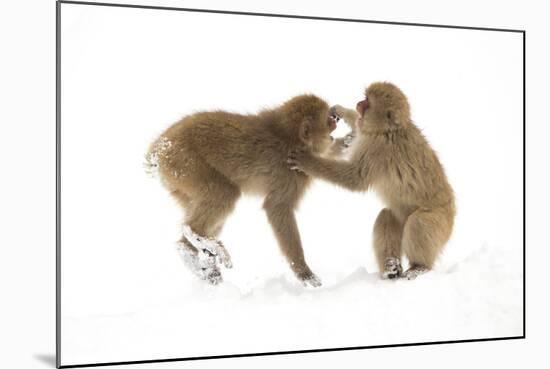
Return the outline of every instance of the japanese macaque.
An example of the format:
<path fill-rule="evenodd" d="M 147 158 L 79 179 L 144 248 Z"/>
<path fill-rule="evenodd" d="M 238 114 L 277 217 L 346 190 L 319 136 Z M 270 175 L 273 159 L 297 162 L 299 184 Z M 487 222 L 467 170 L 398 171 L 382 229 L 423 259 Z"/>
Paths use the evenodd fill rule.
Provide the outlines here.
<path fill-rule="evenodd" d="M 219 263 L 230 269 L 232 265 L 229 254 L 218 237 L 227 217 L 233 210 L 241 194 L 249 192 L 264 196 L 263 206 L 282 252 L 296 276 L 306 285 L 321 286 L 321 281 L 310 269 L 306 262 L 295 217 L 294 211 L 312 178 L 301 173 L 289 171 L 286 162 L 288 151 L 305 145 L 314 155 L 339 154 L 349 143 L 349 138 L 334 140 L 330 134 L 336 127 L 338 119 L 330 115 L 327 103 L 315 95 L 300 95 L 289 100 L 276 109 L 265 110 L 256 115 L 242 115 L 219 111 L 197 113 L 184 118 L 170 127 L 151 145 L 146 158 L 149 166 L 157 170 L 164 185 L 185 211 L 185 223 L 179 245 L 185 261 L 198 276 L 212 284 L 217 284 L 222 281 Z"/>
<path fill-rule="evenodd" d="M 376 257 L 383 278 L 403 277 L 413 279 L 432 268 L 437 257 L 451 235 L 455 214 L 454 194 L 438 158 L 421 132 L 411 120 L 409 104 L 403 92 L 391 83 L 380 82 L 371 84 L 366 90 L 365 99 L 356 104 L 356 110 L 360 117 L 357 121 L 358 136 L 351 147 L 350 161 L 341 161 L 318 157 L 309 149 L 296 149 L 290 153 L 288 161 L 292 169 L 301 171 L 308 175 L 321 178 L 353 191 L 365 191 L 372 188 L 387 205 L 379 214 L 374 225 L 373 240 Z M 401 260 L 403 253 L 409 259 L 409 268 L 404 273 Z M 335 111 L 345 118 L 351 110 L 340 108 Z"/>

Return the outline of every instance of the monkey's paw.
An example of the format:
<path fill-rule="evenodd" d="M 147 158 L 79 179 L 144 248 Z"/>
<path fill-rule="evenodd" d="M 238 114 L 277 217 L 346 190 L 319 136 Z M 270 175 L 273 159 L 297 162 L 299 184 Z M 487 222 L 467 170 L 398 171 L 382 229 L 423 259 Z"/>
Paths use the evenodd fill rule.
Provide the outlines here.
<path fill-rule="evenodd" d="M 200 250 L 196 253 L 192 252 L 184 243 L 180 242 L 178 245 L 178 250 L 185 263 L 192 273 L 202 280 L 204 280 L 213 285 L 217 285 L 223 281 L 223 279 L 220 271 L 216 264 L 215 256 L 204 250 Z"/>
<path fill-rule="evenodd" d="M 319 277 L 312 273 L 312 274 L 304 279 L 302 279 L 302 283 L 307 287 L 309 285 L 313 287 L 320 287 L 322 284 L 321 280 Z"/>
<path fill-rule="evenodd" d="M 321 279 L 317 276 L 308 268 L 306 270 L 295 272 L 298 279 L 302 282 L 304 286 L 320 287 L 322 284 Z"/>
<path fill-rule="evenodd" d="M 311 276 L 311 277 L 306 280 L 306 285 L 308 284 L 314 287 L 320 287 L 322 284 L 321 280 L 318 276 L 314 275 Z"/>
<path fill-rule="evenodd" d="M 343 117 L 345 113 L 344 113 L 346 109 L 340 105 L 333 105 L 329 110 L 329 114 L 330 116 L 334 116 L 338 118 L 338 120 L 342 118 Z"/>
<path fill-rule="evenodd" d="M 304 173 L 303 166 L 303 164 L 307 158 L 309 154 L 309 153 L 306 148 L 302 148 L 298 149 L 294 149 L 289 152 L 287 159 L 287 163 L 290 169 L 301 173 Z"/>
<path fill-rule="evenodd" d="M 345 148 L 349 148 L 354 140 L 355 138 L 355 133 L 353 132 L 351 132 L 344 137 L 343 144 L 342 146 Z"/>
<path fill-rule="evenodd" d="M 429 270 L 428 269 L 424 267 L 415 266 L 410 268 L 406 271 L 404 272 L 403 277 L 409 280 L 413 280 L 417 278 L 420 275 L 425 273 Z"/>
<path fill-rule="evenodd" d="M 217 285 L 224 281 L 223 280 L 220 270 L 216 267 L 212 267 L 214 268 L 209 268 L 204 270 L 203 272 L 204 278 L 208 283 L 212 285 Z"/>
<path fill-rule="evenodd" d="M 188 225 L 183 225 L 183 234 L 188 241 L 196 248 L 204 253 L 212 255 L 214 259 L 217 263 L 222 264 L 227 268 L 232 268 L 232 263 L 231 258 L 228 252 L 225 248 L 221 241 L 215 239 L 210 237 L 201 236 L 194 232 Z"/>
<path fill-rule="evenodd" d="M 402 268 L 400 260 L 396 258 L 392 257 L 386 259 L 383 272 L 382 273 L 382 278 L 385 279 L 394 279 L 402 275 Z"/>

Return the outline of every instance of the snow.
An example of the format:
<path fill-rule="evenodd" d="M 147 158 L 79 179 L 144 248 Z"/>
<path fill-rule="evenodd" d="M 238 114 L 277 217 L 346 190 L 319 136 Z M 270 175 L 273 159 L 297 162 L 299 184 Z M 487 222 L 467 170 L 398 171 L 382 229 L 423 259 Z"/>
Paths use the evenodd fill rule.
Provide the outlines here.
<path fill-rule="evenodd" d="M 279 252 L 258 198 L 244 197 L 238 202 L 235 212 L 229 219 L 220 237 L 232 257 L 233 269 L 220 268 L 224 281 L 215 287 L 198 278 L 178 256 L 180 248 L 176 242 L 182 231 L 180 210 L 158 181 L 146 177 L 144 181 L 135 183 L 141 193 L 148 194 L 116 229 L 123 228 L 95 246 L 88 246 L 85 238 L 64 248 L 62 347 L 64 364 L 190 357 L 261 352 L 284 351 L 515 336 L 522 335 L 522 248 L 511 244 L 479 241 L 481 233 L 473 227 L 479 218 L 471 219 L 468 201 L 462 201 L 455 231 L 435 269 L 411 281 L 406 279 L 382 280 L 376 268 L 370 232 L 381 205 L 374 194 L 354 194 L 317 181 L 306 196 L 297 216 L 308 263 L 324 284 L 320 288 L 304 287 L 295 277 Z M 323 199 L 325 212 L 331 209 L 335 214 L 331 217 L 319 217 L 319 203 Z M 136 159 L 135 176 L 146 176 L 141 171 Z M 118 214 L 126 206 L 123 195 L 121 207 L 113 211 Z"/>
<path fill-rule="evenodd" d="M 368 273 L 365 267 L 360 266 L 342 278 L 336 278 L 319 288 L 305 288 L 294 280 L 289 273 L 258 280 L 252 286 L 244 287 L 230 279 L 217 286 L 210 286 L 182 268 L 177 283 L 178 287 L 170 298 L 151 301 L 147 307 L 135 312 L 122 314 L 96 315 L 64 319 L 63 349 L 65 362 L 80 362 L 134 360 L 325 348 L 361 346 L 522 335 L 521 276 L 515 271 L 510 271 L 506 264 L 514 255 L 483 247 L 463 261 L 441 267 L 414 280 L 380 280 L 378 273 Z"/>
<path fill-rule="evenodd" d="M 159 164 L 159 158 L 164 156 L 167 150 L 172 146 L 172 142 L 169 141 L 166 137 L 162 136 L 154 143 L 150 151 L 146 154 L 144 167 L 146 172 L 149 176 L 154 177 L 158 176 Z M 174 171 L 174 174 L 177 178 L 178 172 Z"/>
<path fill-rule="evenodd" d="M 189 225 L 185 224 L 182 228 L 182 234 L 190 241 L 193 246 L 199 250 L 203 250 L 209 254 L 213 256 L 217 263 L 224 265 L 227 268 L 231 268 L 232 264 L 231 259 L 229 254 L 221 242 L 221 241 L 212 238 L 201 236 L 197 234 L 191 229 Z"/>

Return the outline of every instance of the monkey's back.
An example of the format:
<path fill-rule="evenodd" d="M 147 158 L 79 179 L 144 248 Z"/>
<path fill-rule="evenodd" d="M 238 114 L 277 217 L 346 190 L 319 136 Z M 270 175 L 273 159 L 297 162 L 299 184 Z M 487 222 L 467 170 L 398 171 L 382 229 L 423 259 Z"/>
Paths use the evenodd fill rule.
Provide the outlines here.
<path fill-rule="evenodd" d="M 180 176 L 193 175 L 193 170 L 201 165 L 207 165 L 225 176 L 239 186 L 261 192 L 264 182 L 277 175 L 277 171 L 288 171 L 285 165 L 285 161 L 288 150 L 288 144 L 278 133 L 274 124 L 267 119 L 260 119 L 255 115 L 245 115 L 229 113 L 220 111 L 193 114 L 184 118 L 167 129 L 159 139 L 170 143 L 159 163 L 161 167 L 167 168 L 168 172 L 177 172 Z"/>

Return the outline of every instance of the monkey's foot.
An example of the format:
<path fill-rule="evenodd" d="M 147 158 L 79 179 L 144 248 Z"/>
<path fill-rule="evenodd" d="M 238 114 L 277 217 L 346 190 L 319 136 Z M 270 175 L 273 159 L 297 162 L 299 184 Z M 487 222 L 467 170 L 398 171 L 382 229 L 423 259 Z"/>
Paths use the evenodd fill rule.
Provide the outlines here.
<path fill-rule="evenodd" d="M 413 280 L 417 278 L 420 275 L 425 273 L 430 270 L 429 269 L 424 267 L 415 266 L 410 268 L 406 271 L 404 272 L 403 277 L 409 280 Z"/>
<path fill-rule="evenodd" d="M 321 280 L 318 276 L 316 276 L 307 266 L 306 269 L 297 270 L 295 269 L 294 271 L 296 275 L 297 278 L 302 282 L 304 286 L 320 287 L 322 285 Z"/>
<path fill-rule="evenodd" d="M 303 282 L 304 286 L 308 286 L 309 285 L 313 287 L 320 287 L 322 284 L 321 280 L 319 277 L 312 273 L 312 275 L 307 277 L 304 279 L 302 279 L 302 284 Z"/>
<path fill-rule="evenodd" d="M 222 282 L 223 282 L 223 278 L 221 274 L 221 272 L 218 267 L 212 267 L 214 268 L 209 268 L 204 271 L 205 276 L 205 280 L 212 285 L 216 285 Z"/>
<path fill-rule="evenodd" d="M 232 263 L 231 258 L 221 241 L 211 237 L 207 237 L 199 235 L 192 230 L 189 225 L 183 225 L 183 235 L 193 246 L 199 250 L 213 255 L 216 262 L 223 265 L 227 268 L 232 268 Z"/>
<path fill-rule="evenodd" d="M 199 279 L 204 280 L 213 285 L 217 285 L 223 281 L 221 273 L 217 265 L 215 256 L 206 251 L 200 250 L 196 253 L 190 250 L 183 242 L 178 242 L 178 250 L 184 262 L 188 267 Z"/>
<path fill-rule="evenodd" d="M 402 275 L 402 268 L 400 260 L 396 258 L 392 257 L 386 259 L 383 272 L 382 273 L 382 278 L 385 279 L 394 279 Z"/>

